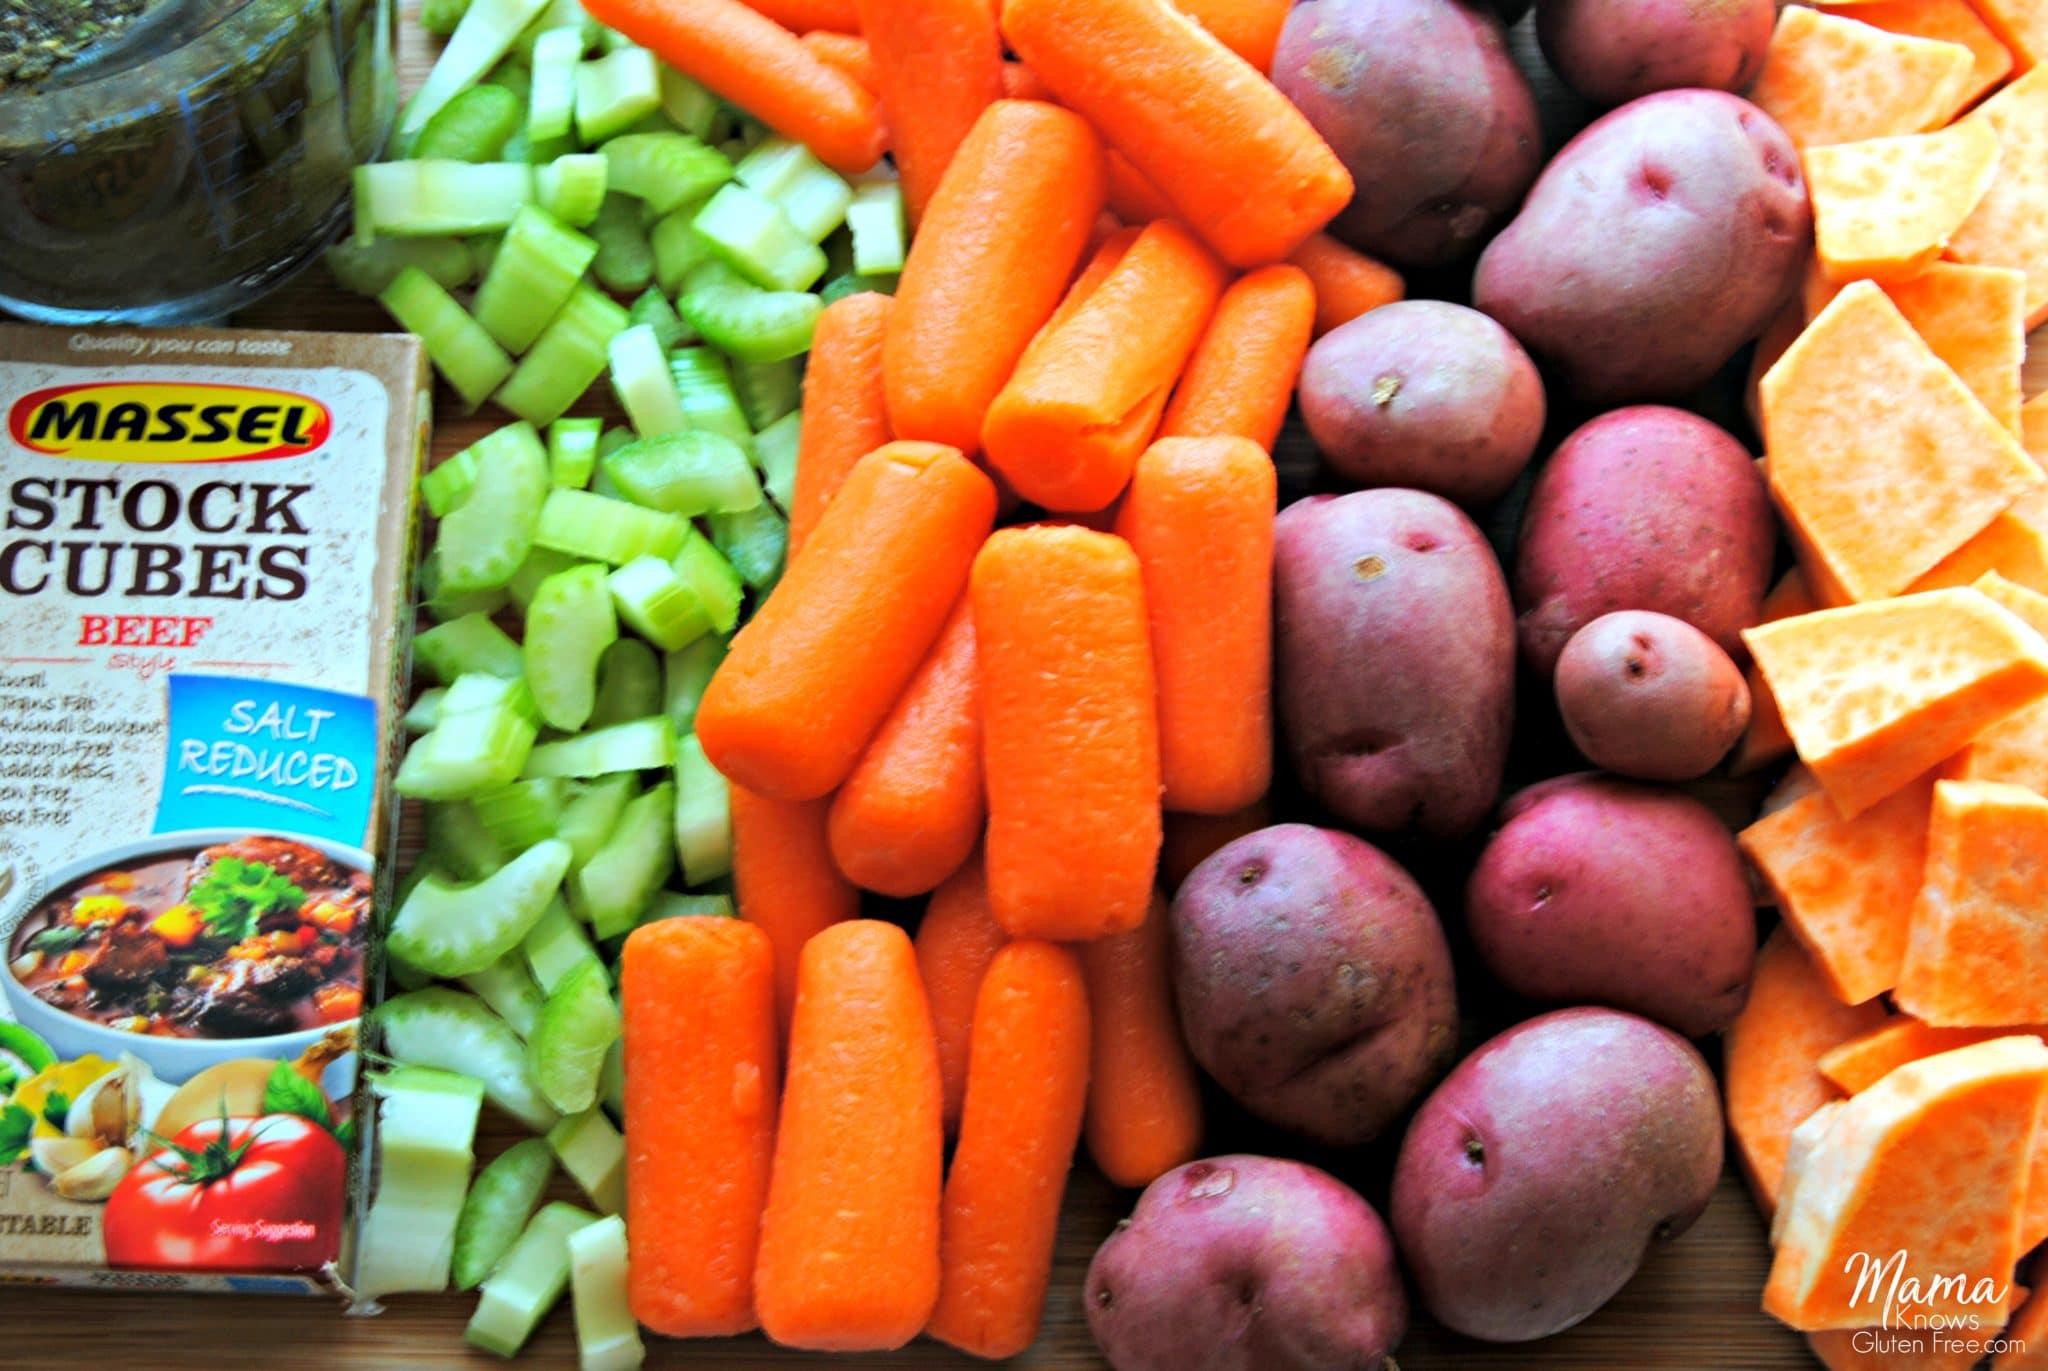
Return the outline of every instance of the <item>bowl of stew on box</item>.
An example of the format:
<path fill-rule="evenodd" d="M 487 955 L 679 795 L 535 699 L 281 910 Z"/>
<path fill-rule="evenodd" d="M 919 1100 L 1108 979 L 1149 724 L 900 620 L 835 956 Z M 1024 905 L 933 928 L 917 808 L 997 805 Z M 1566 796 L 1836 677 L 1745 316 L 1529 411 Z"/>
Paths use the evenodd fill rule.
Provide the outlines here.
<path fill-rule="evenodd" d="M 374 916 L 372 860 L 359 849 L 324 841 L 230 831 L 162 834 L 101 852 L 56 872 L 5 929 L 6 966 L 0 984 L 13 1015 L 64 1059 L 134 1052 L 163 1080 L 176 1083 L 217 1062 L 246 1057 L 293 1058 L 324 1035 L 359 1018 L 363 1004 L 365 956 Z"/>

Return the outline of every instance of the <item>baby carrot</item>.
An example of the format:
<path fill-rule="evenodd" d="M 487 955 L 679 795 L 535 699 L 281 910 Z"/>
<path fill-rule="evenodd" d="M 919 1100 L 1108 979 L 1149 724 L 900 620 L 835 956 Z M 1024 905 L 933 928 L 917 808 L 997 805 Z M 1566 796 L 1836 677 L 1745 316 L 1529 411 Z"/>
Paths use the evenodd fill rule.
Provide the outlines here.
<path fill-rule="evenodd" d="M 1137 1189 L 1200 1154 L 1203 1121 L 1198 1082 L 1180 1031 L 1170 980 L 1170 935 L 1165 897 L 1156 894 L 1141 927 L 1079 946 L 1087 978 L 1093 1040 L 1086 1124 L 1088 1149 L 1099 1170 L 1116 1185 Z"/>
<path fill-rule="evenodd" d="M 1004 100 L 988 106 L 960 146 L 927 207 L 901 273 L 885 348 L 888 410 L 896 437 L 949 443 L 968 452 L 978 447 L 983 414 L 1063 295 L 1104 202 L 1101 144 L 1084 119 L 1048 103 Z"/>
<path fill-rule="evenodd" d="M 891 152 L 900 177 L 910 222 L 915 225 L 957 149 L 984 110 L 1003 95 L 1003 47 L 996 25 L 993 0 L 857 0 L 862 32 L 871 48 L 882 100 L 890 111 Z"/>
<path fill-rule="evenodd" d="M 1174 7 L 1191 18 L 1261 73 L 1269 73 L 1281 31 L 1294 0 L 1173 0 Z"/>
<path fill-rule="evenodd" d="M 750 6 L 785 28 L 802 34 L 816 29 L 852 35 L 860 33 L 860 20 L 853 0 L 748 0 Z M 1195 0 L 1188 0 L 1180 6 L 1206 24 L 1211 22 L 1209 16 L 1198 13 Z M 1215 6 L 1218 0 L 1202 0 L 1203 6 Z"/>
<path fill-rule="evenodd" d="M 1343 165 L 1302 114 L 1266 78 L 1192 20 L 1158 0 L 1003 0 L 1001 29 L 1018 57 L 1032 67 L 1066 106 L 1084 116 L 1179 208 L 1179 216 L 1231 265 L 1246 269 L 1281 260 L 1346 206 L 1354 188 Z"/>
<path fill-rule="evenodd" d="M 851 176 L 872 168 L 884 149 L 884 135 L 876 99 L 852 79 L 819 61 L 790 30 L 739 0 L 590 0 L 586 12 L 785 136 L 805 144 L 834 169 Z"/>
<path fill-rule="evenodd" d="M 937 642 L 831 803 L 829 830 L 832 853 L 841 871 L 858 886 L 901 898 L 931 891 L 966 860 L 980 836 L 984 818 L 978 685 L 971 606 L 963 593 Z"/>
<path fill-rule="evenodd" d="M 1115 529 L 1136 555 L 1142 572 L 1158 691 L 1159 743 L 1164 807 L 1219 815 L 1246 807 L 1267 791 L 1271 772 L 1270 698 L 1272 546 L 1277 493 L 1274 463 L 1264 450 L 1246 438 L 1167 438 L 1153 445 L 1138 462 Z"/>
<path fill-rule="evenodd" d="M 990 913 L 984 863 L 978 852 L 933 892 L 915 935 L 916 952 L 933 1019 L 943 1089 L 943 1117 L 949 1134 L 958 1122 L 966 1084 L 974 1006 L 986 968 L 998 949 L 1009 939 Z"/>
<path fill-rule="evenodd" d="M 1046 101 L 1054 100 L 1051 93 L 1041 80 L 1023 63 L 1005 60 L 1002 71 L 1003 98 Z"/>
<path fill-rule="evenodd" d="M 1160 863 L 1160 886 L 1170 898 L 1192 870 L 1216 851 L 1238 837 L 1268 826 L 1272 821 L 1270 805 L 1263 798 L 1242 809 L 1222 816 L 1172 812 L 1165 815 Z"/>
<path fill-rule="evenodd" d="M 1174 207 L 1150 180 L 1119 152 L 1112 149 L 1105 154 L 1108 203 L 1122 221 L 1128 224 L 1142 225 L 1157 219 L 1175 217 Z"/>
<path fill-rule="evenodd" d="M 859 459 L 890 440 L 882 366 L 882 342 L 894 303 L 893 298 L 874 291 L 848 295 L 826 307 L 819 317 L 804 374 L 803 401 L 805 422 L 800 426 L 798 460 L 789 524 L 788 557 L 793 561 L 823 511 Z"/>
<path fill-rule="evenodd" d="M 784 1345 L 826 1351 L 884 1350 L 901 1346 L 924 1328 L 938 1295 L 942 1152 L 939 1075 L 932 1027 L 910 939 L 893 924 L 860 919 L 824 930 L 803 949 L 782 1107 L 756 1269 L 755 1296 L 762 1329 Z"/>
<path fill-rule="evenodd" d="M 1248 273 L 1224 292 L 1168 406 L 1160 428 L 1161 437 L 1231 435 L 1246 438 L 1270 452 L 1284 422 L 1313 327 L 1317 297 L 1305 273 L 1292 265 L 1280 264 Z"/>
<path fill-rule="evenodd" d="M 819 61 L 851 78 L 865 90 L 879 98 L 880 85 L 869 43 L 857 34 L 823 29 L 815 29 L 801 33 L 800 41 Z"/>
<path fill-rule="evenodd" d="M 634 1317 L 657 1333 L 674 1337 L 727 1336 L 757 1327 L 752 1298 L 755 1257 L 774 1144 L 778 1078 L 774 969 L 770 941 L 761 929 L 734 919 L 694 916 L 660 920 L 636 929 L 624 942 L 620 978 L 624 1031 L 627 1219 L 634 1237 L 628 1291 Z"/>
<path fill-rule="evenodd" d="M 1048 942 L 1026 939 L 997 951 L 980 988 L 974 1016 L 967 1094 L 960 1133 L 941 1203 L 940 1294 L 926 1331 L 934 1338 L 981 1358 L 1003 1359 L 1026 1351 L 1039 1333 L 1061 1203 L 1082 1123 L 1089 1083 L 1090 1007 L 1080 960 L 1073 951 Z"/>
<path fill-rule="evenodd" d="M 1078 941 L 1135 927 L 1144 917 L 1154 877 L 1161 831 L 1158 720 L 1141 570 L 1131 549 L 1117 537 L 1071 526 L 1043 525 L 1002 530 L 990 538 L 975 562 L 971 582 L 981 674 L 985 773 L 990 816 L 985 852 L 992 912 L 1009 935 Z"/>
<path fill-rule="evenodd" d="M 937 638 L 965 582 L 973 557 L 993 525 L 996 495 L 988 478 L 954 449 L 922 443 L 891 443 L 858 461 L 776 589 L 735 640 L 706 690 L 695 723 L 708 759 L 734 783 L 776 798 L 792 800 L 822 797 L 847 776 Z"/>
<path fill-rule="evenodd" d="M 1375 308 L 1405 298 L 1405 283 L 1398 272 L 1322 233 L 1310 236 L 1287 259 L 1305 272 L 1314 287 L 1316 302 L 1314 333 L 1317 338 Z"/>
<path fill-rule="evenodd" d="M 1128 481 L 1133 463 L 1151 440 L 1175 382 L 1208 321 L 1225 281 L 1216 260 L 1178 223 L 1162 219 L 1146 227 L 1091 292 L 1082 282 L 1034 340 L 989 410 L 981 431 L 984 452 L 1024 498 L 1052 510 L 1096 510 L 1113 500 Z"/>
<path fill-rule="evenodd" d="M 767 799 L 735 785 L 730 792 L 735 898 L 740 918 L 763 929 L 773 952 L 775 999 L 778 1023 L 786 1032 L 795 1001 L 799 955 L 810 937 L 830 926 L 859 916 L 859 894 L 833 866 L 827 839 L 827 801 L 821 800 L 789 802 Z"/>

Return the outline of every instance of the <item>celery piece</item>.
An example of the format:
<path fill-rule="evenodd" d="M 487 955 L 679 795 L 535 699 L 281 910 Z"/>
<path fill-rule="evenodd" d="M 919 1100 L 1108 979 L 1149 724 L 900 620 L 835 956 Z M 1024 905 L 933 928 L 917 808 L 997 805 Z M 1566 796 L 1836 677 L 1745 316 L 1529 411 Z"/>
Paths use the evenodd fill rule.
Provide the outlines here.
<path fill-rule="evenodd" d="M 534 61 L 534 53 L 542 36 L 557 29 L 568 28 L 574 30 L 579 37 L 578 58 L 596 46 L 600 27 L 584 10 L 580 0 L 548 0 L 516 39 L 509 55 L 511 59 L 524 61 L 530 69 Z"/>
<path fill-rule="evenodd" d="M 417 266 L 404 267 L 377 299 L 403 329 L 418 335 L 435 367 L 470 408 L 479 404 L 513 371 L 511 360 L 492 338 L 440 285 Z"/>
<path fill-rule="evenodd" d="M 659 84 L 662 110 L 675 127 L 697 138 L 708 142 L 719 112 L 718 98 L 701 85 L 664 62 L 659 70 Z"/>
<path fill-rule="evenodd" d="M 473 85 L 503 58 L 525 27 L 541 9 L 546 0 L 472 0 L 418 91 L 400 114 L 396 136 L 409 142 L 420 134 L 429 120 L 460 92 Z"/>
<path fill-rule="evenodd" d="M 730 183 L 718 190 L 698 213 L 693 225 L 715 254 L 751 283 L 769 290 L 802 291 L 814 283 L 825 273 L 826 260 L 818 246 L 795 228 L 776 203 L 738 183 Z"/>
<path fill-rule="evenodd" d="M 539 1205 L 554 1169 L 554 1151 L 544 1139 L 530 1138 L 514 1144 L 478 1172 L 463 1201 L 455 1226 L 452 1272 L 456 1289 L 471 1290 L 488 1277 L 511 1248 Z"/>
<path fill-rule="evenodd" d="M 667 368 L 666 353 L 690 340 L 692 333 L 657 286 L 651 285 L 633 301 L 628 310 L 629 319 L 633 325 L 644 325 L 652 329 L 657 343 L 663 352 L 663 367 Z M 673 387 L 672 376 L 667 383 Z"/>
<path fill-rule="evenodd" d="M 475 487 L 468 498 L 442 518 L 437 546 L 442 588 L 452 593 L 505 586 L 528 553 L 548 489 L 546 451 L 531 423 L 517 423 L 498 429 L 473 445 L 477 465 Z"/>
<path fill-rule="evenodd" d="M 538 711 L 522 678 L 505 678 L 475 673 L 457 679 L 446 691 L 438 722 L 446 723 L 468 714 L 504 711 L 529 722 L 538 723 Z"/>
<path fill-rule="evenodd" d="M 420 24 L 426 31 L 445 37 L 453 33 L 469 6 L 469 0 L 423 0 L 420 12 Z"/>
<path fill-rule="evenodd" d="M 597 459 L 597 447 L 602 431 L 602 420 L 595 418 L 562 418 L 549 425 L 547 437 L 550 483 L 553 488 L 581 489 L 587 486 Z"/>
<path fill-rule="evenodd" d="M 636 433 L 644 440 L 663 435 L 680 435 L 687 424 L 665 353 L 652 324 L 634 324 L 623 331 L 611 341 L 609 353 L 612 386 Z"/>
<path fill-rule="evenodd" d="M 605 649 L 619 636 L 605 567 L 586 563 L 558 572 L 541 583 L 528 610 L 524 648 L 526 676 L 545 724 L 560 730 L 572 731 L 583 727 L 594 704 L 597 664 Z"/>
<path fill-rule="evenodd" d="M 508 855 L 503 846 L 482 824 L 472 806 L 461 799 L 428 803 L 425 814 L 425 853 L 437 868 L 462 881 L 479 881 L 506 865 Z"/>
<path fill-rule="evenodd" d="M 639 771 L 672 765 L 676 755 L 676 739 L 666 717 L 655 717 L 618 724 L 536 746 L 528 758 L 524 775 L 529 778 L 549 776 L 592 777 L 623 771 Z"/>
<path fill-rule="evenodd" d="M 488 274 L 503 240 L 503 233 L 499 232 L 472 236 L 465 240 L 471 252 L 478 279 Z"/>
<path fill-rule="evenodd" d="M 651 922 L 666 918 L 689 917 L 736 917 L 736 909 L 732 896 L 721 893 L 681 893 L 670 890 L 659 891 L 641 922 Z"/>
<path fill-rule="evenodd" d="M 795 358 L 764 363 L 737 362 L 731 367 L 732 384 L 746 421 L 757 432 L 799 409 L 801 401 L 802 368 Z"/>
<path fill-rule="evenodd" d="M 671 558 L 687 538 L 689 526 L 686 518 L 584 491 L 560 489 L 551 492 L 542 510 L 534 539 L 542 546 L 619 566 L 644 554 Z"/>
<path fill-rule="evenodd" d="M 476 675 L 461 677 L 444 698 L 433 730 L 412 741 L 392 782 L 399 794 L 426 801 L 464 798 L 512 782 L 528 760 L 538 731 L 536 721 L 528 715 L 530 693 L 524 707 L 508 696 L 490 707 L 462 709 L 451 708 L 458 690 L 465 682 L 494 679 Z M 523 682 L 515 682 L 519 692 L 527 692 Z"/>
<path fill-rule="evenodd" d="M 495 396 L 499 403 L 514 413 L 536 424 L 550 423 L 566 412 L 587 390 L 606 366 L 606 352 L 611 338 L 627 326 L 625 310 L 601 292 L 586 283 L 578 286 Z"/>
<path fill-rule="evenodd" d="M 565 1291 L 569 1280 L 568 1236 L 596 1220 L 597 1216 L 569 1204 L 550 1203 L 537 1212 L 490 1276 L 481 1285 L 479 1303 L 465 1330 L 465 1339 L 473 1345 L 507 1358 L 516 1355 L 540 1321 Z"/>
<path fill-rule="evenodd" d="M 589 722 L 594 728 L 659 714 L 663 708 L 660 662 L 653 648 L 636 638 L 623 637 L 604 652 L 599 664 L 597 697 Z M 526 784 L 547 784 L 542 781 Z"/>
<path fill-rule="evenodd" d="M 552 989 L 527 1045 L 528 1063 L 543 1095 L 566 1116 L 580 1113 L 595 1104 L 598 1077 L 606 1049 L 621 1035 L 620 1014 L 606 973 L 601 964 L 584 963 L 573 970 Z"/>
<path fill-rule="evenodd" d="M 556 777 L 517 782 L 477 794 L 470 804 L 483 828 L 500 844 L 517 852 L 555 836 L 563 812 L 571 797 L 569 783 Z"/>
<path fill-rule="evenodd" d="M 678 301 L 678 311 L 706 341 L 739 360 L 768 363 L 807 352 L 823 305 L 818 296 L 800 291 L 764 291 L 720 283 L 695 284 L 699 273 L 693 273 L 693 282 Z"/>
<path fill-rule="evenodd" d="M 670 355 L 670 368 L 686 415 L 693 429 L 721 436 L 745 448 L 751 444 L 751 431 L 731 384 L 726 358 L 710 347 L 686 347 Z"/>
<path fill-rule="evenodd" d="M 698 886 L 731 874 L 730 788 L 726 778 L 710 764 L 694 732 L 678 742 L 676 765 L 675 844 L 686 884 Z"/>
<path fill-rule="evenodd" d="M 572 868 L 580 867 L 594 856 L 616 825 L 626 806 L 639 790 L 637 778 L 627 772 L 601 776 L 590 782 L 566 804 L 556 830 L 556 836 L 570 843 L 573 852 Z"/>
<path fill-rule="evenodd" d="M 903 195 L 899 181 L 865 184 L 855 191 L 844 216 L 852 234 L 854 254 L 853 263 L 856 273 L 866 275 L 900 272 L 906 259 L 908 236 Z"/>
<path fill-rule="evenodd" d="M 614 1215 L 624 1209 L 625 1151 L 622 1135 L 605 1113 L 594 1104 L 586 1110 L 563 1118 L 547 1135 L 547 1141 L 561 1165 L 603 1214 Z"/>
<path fill-rule="evenodd" d="M 525 940 L 523 951 L 536 981 L 544 993 L 552 993 L 575 970 L 586 963 L 602 970 L 602 963 L 582 924 L 576 920 L 562 901 L 554 901 Z"/>
<path fill-rule="evenodd" d="M 406 266 L 417 267 L 447 290 L 467 283 L 476 273 L 476 265 L 467 244 L 455 237 L 384 237 L 366 243 L 356 239 L 341 239 L 327 250 L 324 260 L 337 285 L 351 293 L 374 297 L 383 292 Z"/>
<path fill-rule="evenodd" d="M 523 109 L 530 96 L 531 80 L 526 61 L 518 52 L 516 41 L 513 49 L 485 76 L 485 83 L 502 89 L 515 96 L 519 103 L 522 114 L 515 127 L 516 132 L 523 135 Z M 416 143 L 412 156 L 419 156 Z"/>
<path fill-rule="evenodd" d="M 437 559 L 431 552 L 422 560 L 419 589 L 422 606 L 437 623 L 445 624 L 472 614 L 489 617 L 505 607 L 508 602 L 507 594 L 500 587 L 457 593 L 441 588 Z"/>
<path fill-rule="evenodd" d="M 615 1121 L 624 1122 L 624 1083 L 623 1038 L 608 1050 L 600 1074 L 599 1094 L 602 1105 Z"/>
<path fill-rule="evenodd" d="M 624 1220 L 613 1214 L 572 1234 L 568 1240 L 571 1276 L 571 1294 L 577 1335 L 580 1371 L 634 1371 L 644 1363 L 646 1350 L 630 1307 L 627 1282 L 629 1254 Z"/>
<path fill-rule="evenodd" d="M 753 440 L 754 458 L 761 471 L 763 487 L 771 499 L 786 513 L 792 508 L 801 433 L 801 411 L 794 411 L 763 427 Z"/>
<path fill-rule="evenodd" d="M 854 274 L 844 274 L 829 281 L 817 292 L 823 305 L 829 305 L 846 296 L 861 293 L 876 293 L 894 295 L 899 277 L 893 274 L 862 276 Z"/>
<path fill-rule="evenodd" d="M 554 158 L 534 169 L 536 201 L 565 224 L 587 228 L 599 215 L 606 192 L 606 170 L 603 158 L 599 154 L 571 152 Z"/>
<path fill-rule="evenodd" d="M 654 259 L 636 200 L 617 192 L 608 172 L 607 193 L 590 230 L 599 247 L 593 268 L 595 276 L 606 289 L 619 294 L 633 294 L 646 288 L 654 279 Z"/>
<path fill-rule="evenodd" d="M 673 840 L 674 787 L 665 781 L 647 790 L 628 805 L 618 826 L 597 854 L 570 877 L 568 888 L 572 907 L 584 916 L 598 939 L 617 937 L 630 932 L 673 870 L 676 858 Z"/>
<path fill-rule="evenodd" d="M 559 1120 L 558 1112 L 538 1092 L 527 1066 L 525 1046 L 513 1029 L 473 995 L 440 986 L 432 986 L 390 998 L 373 1015 L 387 1055 L 400 1062 L 466 1073 L 482 1081 L 486 1099 L 531 1129 L 543 1133 Z"/>
<path fill-rule="evenodd" d="M 588 147 L 617 134 L 661 106 L 658 67 L 654 54 L 640 47 L 616 47 L 603 56 L 578 63 L 575 72 L 574 120 L 577 136 Z"/>
<path fill-rule="evenodd" d="M 437 518 L 444 517 L 466 500 L 474 489 L 477 469 L 477 455 L 474 448 L 464 448 L 428 469 L 420 478 L 420 493 L 430 512 Z"/>
<path fill-rule="evenodd" d="M 354 169 L 355 236 L 366 242 L 385 234 L 397 236 L 463 236 L 498 231 L 509 225 L 520 207 L 534 199 L 533 168 L 522 162 L 473 162 L 439 159 L 367 164 Z"/>
<path fill-rule="evenodd" d="M 761 503 L 761 490 L 745 450 L 730 439 L 709 431 L 676 431 L 657 436 L 647 436 L 603 458 L 601 465 L 618 489 L 635 504 L 683 516 L 750 509 Z M 660 374 L 670 380 L 670 369 L 664 363 Z"/>
<path fill-rule="evenodd" d="M 666 650 L 678 649 L 713 629 L 712 616 L 702 597 L 664 559 L 650 556 L 635 559 L 611 574 L 610 587 L 618 616 L 645 639 Z"/>
<path fill-rule="evenodd" d="M 459 978 L 465 988 L 479 997 L 523 1039 L 532 1033 L 545 997 L 534 980 L 522 951 L 516 947 L 480 971 L 467 974 Z"/>
<path fill-rule="evenodd" d="M 686 132 L 625 133 L 604 143 L 601 150 L 608 167 L 608 185 L 614 190 L 639 198 L 659 218 L 688 203 L 705 199 L 733 178 L 734 166 L 720 153 Z"/>
<path fill-rule="evenodd" d="M 418 160 L 450 160 L 475 164 L 499 161 L 508 141 L 521 125 L 524 113 L 521 96 L 501 85 L 485 83 L 458 93 L 425 124 L 411 148 L 411 157 Z"/>
<path fill-rule="evenodd" d="M 717 635 L 709 635 L 681 649 L 665 654 L 663 665 L 663 683 L 665 710 L 678 737 L 684 738 L 693 733 L 697 709 L 711 678 L 723 660 L 727 650 L 727 638 Z"/>
<path fill-rule="evenodd" d="M 475 1077 L 430 1067 L 403 1066 L 367 1077 L 372 1093 L 378 1097 L 379 1184 L 363 1223 L 354 1288 L 359 1297 L 374 1299 L 390 1293 L 439 1291 L 448 1285 L 458 1219 L 473 1160 L 474 1137 L 485 1090 Z"/>
<path fill-rule="evenodd" d="M 560 551 L 542 546 L 534 546 L 508 583 L 506 588 L 513 603 L 522 615 L 526 613 L 539 586 L 547 577 L 576 564 L 578 559 Z"/>
<path fill-rule="evenodd" d="M 517 354 L 528 349 L 570 297 L 600 249 L 597 243 L 535 205 L 526 205 L 516 215 L 472 303 L 475 317 L 507 351 Z"/>
<path fill-rule="evenodd" d="M 813 243 L 819 243 L 843 223 L 856 190 L 800 143 L 772 136 L 750 151 L 735 172 L 736 179 L 777 205 L 796 232 Z"/>
<path fill-rule="evenodd" d="M 711 539 L 717 551 L 748 586 L 763 592 L 772 588 L 782 575 L 788 547 L 788 525 L 783 515 L 766 503 L 745 512 L 715 514 L 710 517 Z"/>
<path fill-rule="evenodd" d="M 389 979 L 402 991 L 412 991 L 424 988 L 434 983 L 434 977 L 425 971 L 412 967 L 401 958 L 387 952 L 386 962 Z M 423 875 L 427 868 L 417 868 Z"/>
<path fill-rule="evenodd" d="M 480 971 L 519 945 L 562 884 L 572 852 L 565 842 L 548 840 L 528 849 L 495 873 L 473 884 L 458 887 L 432 877 L 418 885 L 399 909 L 386 940 L 389 946 L 413 965 L 442 976 L 458 976 Z"/>
<path fill-rule="evenodd" d="M 484 614 L 474 613 L 444 622 L 417 634 L 414 639 L 415 660 L 439 684 L 448 685 L 460 676 L 474 672 L 510 679 L 523 674 L 521 647 Z"/>
<path fill-rule="evenodd" d="M 692 526 L 690 536 L 671 562 L 676 573 L 701 599 L 716 631 L 728 634 L 736 625 L 744 593 L 743 578 L 723 553 Z M 744 515 L 713 515 L 714 528 L 721 519 L 748 517 Z M 774 515 L 772 507 L 761 506 L 779 523 L 780 515 Z"/>
<path fill-rule="evenodd" d="M 637 440 L 630 430 L 622 426 L 613 426 L 605 430 L 601 436 L 598 447 L 598 458 L 602 458 Z M 614 493 L 610 498 L 621 498 Z"/>
<path fill-rule="evenodd" d="M 750 189 L 771 200 L 776 200 L 816 169 L 830 170 L 802 143 L 777 135 L 771 135 L 764 138 L 735 164 L 734 179 Z"/>
<path fill-rule="evenodd" d="M 553 139 L 571 132 L 575 97 L 575 70 L 583 55 L 584 43 L 580 25 L 567 25 L 543 32 L 534 41 L 531 58 L 531 88 L 526 129 L 529 138 Z"/>
<path fill-rule="evenodd" d="M 401 725 L 408 734 L 416 736 L 430 732 L 437 723 L 441 706 L 447 692 L 440 688 L 431 688 L 421 693 L 404 715 Z"/>
<path fill-rule="evenodd" d="M 674 296 L 681 290 L 692 272 L 712 259 L 710 247 L 694 228 L 694 221 L 699 205 L 687 204 L 658 220 L 649 231 L 650 244 L 654 254 L 656 281 L 665 295 Z"/>

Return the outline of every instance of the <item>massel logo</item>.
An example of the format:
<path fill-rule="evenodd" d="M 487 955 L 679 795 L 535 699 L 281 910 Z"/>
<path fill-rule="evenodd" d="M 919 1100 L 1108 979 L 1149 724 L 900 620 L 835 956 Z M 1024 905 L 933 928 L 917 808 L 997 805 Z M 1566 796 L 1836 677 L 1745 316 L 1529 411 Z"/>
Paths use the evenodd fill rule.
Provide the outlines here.
<path fill-rule="evenodd" d="M 83 461 L 153 463 L 216 463 L 292 457 L 319 449 L 331 432 L 331 416 L 326 406 L 309 396 L 273 389 L 232 385 L 118 380 L 49 388 L 22 395 L 9 409 L 8 430 L 15 443 L 44 454 Z"/>

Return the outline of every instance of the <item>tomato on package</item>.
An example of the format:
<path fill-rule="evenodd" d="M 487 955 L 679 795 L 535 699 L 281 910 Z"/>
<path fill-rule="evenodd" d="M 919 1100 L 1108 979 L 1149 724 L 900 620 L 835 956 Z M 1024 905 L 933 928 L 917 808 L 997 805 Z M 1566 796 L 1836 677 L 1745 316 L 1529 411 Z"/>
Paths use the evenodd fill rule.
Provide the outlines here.
<path fill-rule="evenodd" d="M 256 1118 L 218 1118 L 192 1124 L 130 1171 L 109 1199 L 102 1224 L 107 1260 L 112 1267 L 217 1271 L 269 1271 L 314 1269 L 337 1256 L 344 1207 L 346 1164 L 343 1149 L 325 1128 L 294 1114 L 271 1114 Z"/>

